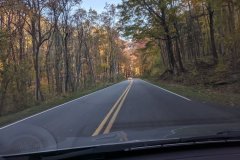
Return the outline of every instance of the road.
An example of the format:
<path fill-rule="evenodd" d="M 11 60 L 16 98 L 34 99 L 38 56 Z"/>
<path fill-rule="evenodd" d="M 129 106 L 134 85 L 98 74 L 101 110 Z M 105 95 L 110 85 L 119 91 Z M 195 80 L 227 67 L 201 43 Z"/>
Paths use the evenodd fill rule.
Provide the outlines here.
<path fill-rule="evenodd" d="M 12 134 L 13 137 L 30 131 L 27 130 L 33 126 L 34 133 L 39 131 L 36 127 L 45 129 L 54 137 L 54 141 L 60 142 L 69 137 L 83 137 L 96 136 L 118 131 L 137 130 L 144 130 L 149 128 L 182 125 L 204 124 L 217 123 L 239 122 L 239 112 L 235 112 L 229 111 L 221 107 L 206 104 L 194 101 L 161 88 L 140 79 L 136 79 L 132 80 L 127 80 L 106 88 L 85 96 L 55 107 L 51 109 L 24 119 L 4 127 L 0 128 L 0 141 L 4 141 L 3 138 Z M 40 131 L 36 134 L 45 134 Z"/>

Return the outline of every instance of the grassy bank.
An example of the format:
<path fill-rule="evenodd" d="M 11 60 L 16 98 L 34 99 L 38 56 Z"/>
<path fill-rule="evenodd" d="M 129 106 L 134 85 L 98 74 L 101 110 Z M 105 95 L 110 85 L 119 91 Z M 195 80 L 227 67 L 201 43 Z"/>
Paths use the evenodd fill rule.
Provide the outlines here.
<path fill-rule="evenodd" d="M 115 83 L 101 83 L 103 84 L 98 84 L 97 86 L 82 90 L 81 91 L 70 94 L 63 96 L 58 96 L 43 102 L 41 104 L 34 106 L 32 106 L 19 112 L 3 116 L 0 117 L 0 126 L 3 126 L 16 121 L 30 116 L 38 113 L 56 106 L 72 100 L 78 98 L 96 91 L 107 87 L 112 85 Z"/>
<path fill-rule="evenodd" d="M 197 101 L 206 102 L 223 105 L 225 106 L 229 106 L 236 107 L 234 106 L 240 107 L 240 94 L 222 91 L 217 90 L 198 85 L 187 86 L 179 83 L 169 82 L 156 80 L 154 79 L 147 79 L 147 81 L 166 89 L 184 96 Z"/>

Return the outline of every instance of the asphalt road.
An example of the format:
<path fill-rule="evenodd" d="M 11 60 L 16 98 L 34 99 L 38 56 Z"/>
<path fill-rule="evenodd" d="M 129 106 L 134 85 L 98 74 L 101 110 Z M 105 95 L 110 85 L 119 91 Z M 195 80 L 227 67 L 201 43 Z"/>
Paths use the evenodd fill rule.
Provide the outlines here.
<path fill-rule="evenodd" d="M 194 101 L 180 95 L 168 91 L 149 83 L 139 79 L 132 80 L 127 80 L 109 87 L 79 98 L 33 116 L 27 118 L 4 127 L 0 128 L 0 145 L 6 143 L 9 139 L 6 137 L 18 137 L 23 134 L 34 132 L 47 137 L 47 130 L 53 141 L 62 142 L 68 137 L 83 137 L 96 136 L 118 131 L 135 130 L 143 130 L 156 127 L 174 126 L 181 125 L 206 124 L 235 122 L 240 120 L 239 112 L 234 112 L 225 108 Z M 42 127 L 45 131 L 38 129 Z"/>

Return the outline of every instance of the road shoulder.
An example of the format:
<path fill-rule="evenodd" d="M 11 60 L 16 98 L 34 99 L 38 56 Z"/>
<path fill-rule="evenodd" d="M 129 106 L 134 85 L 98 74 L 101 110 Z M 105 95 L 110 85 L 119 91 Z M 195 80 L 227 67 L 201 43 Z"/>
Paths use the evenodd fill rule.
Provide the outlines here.
<path fill-rule="evenodd" d="M 146 81 L 160 87 L 168 90 L 175 93 L 199 102 L 204 103 L 209 103 L 211 104 L 223 106 L 231 108 L 239 108 L 240 110 L 240 94 L 230 93 L 221 92 L 217 92 L 211 89 L 202 87 L 200 86 L 187 86 L 180 84 L 175 83 L 171 83 L 164 81 L 158 81 L 151 79 L 143 79 Z"/>

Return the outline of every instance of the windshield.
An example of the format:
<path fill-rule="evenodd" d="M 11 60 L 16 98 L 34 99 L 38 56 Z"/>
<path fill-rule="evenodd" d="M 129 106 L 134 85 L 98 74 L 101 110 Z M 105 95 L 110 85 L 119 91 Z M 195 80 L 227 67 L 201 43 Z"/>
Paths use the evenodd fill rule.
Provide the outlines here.
<path fill-rule="evenodd" d="M 0 155 L 44 152 L 82 147 L 139 141 L 167 140 L 173 138 L 188 138 L 218 135 L 218 133 L 240 133 L 240 18 L 240 3 L 236 0 L 109 0 L 0 0 Z"/>

